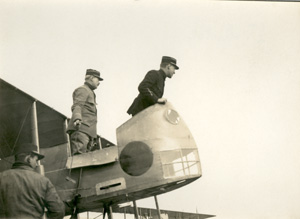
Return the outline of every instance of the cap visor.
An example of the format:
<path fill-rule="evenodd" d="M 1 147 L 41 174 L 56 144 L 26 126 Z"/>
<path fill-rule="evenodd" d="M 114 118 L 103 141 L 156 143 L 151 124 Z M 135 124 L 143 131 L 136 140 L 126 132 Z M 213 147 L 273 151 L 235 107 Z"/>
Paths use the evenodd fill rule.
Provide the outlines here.
<path fill-rule="evenodd" d="M 177 71 L 179 68 L 177 65 L 172 62 L 170 64 L 174 66 Z"/>
<path fill-rule="evenodd" d="M 172 64 L 175 68 L 177 71 L 179 68 L 177 65 L 173 64 Z"/>
<path fill-rule="evenodd" d="M 40 160 L 44 158 L 44 155 L 38 155 L 38 160 Z"/>
<path fill-rule="evenodd" d="M 45 156 L 40 154 L 36 152 L 31 152 L 34 154 L 38 156 L 38 160 L 40 160 L 44 158 Z"/>

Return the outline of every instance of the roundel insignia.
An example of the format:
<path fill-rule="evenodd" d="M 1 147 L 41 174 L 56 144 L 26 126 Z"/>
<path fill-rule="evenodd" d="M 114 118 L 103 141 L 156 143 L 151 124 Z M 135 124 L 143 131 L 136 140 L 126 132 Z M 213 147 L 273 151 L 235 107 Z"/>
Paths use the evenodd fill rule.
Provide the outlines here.
<path fill-rule="evenodd" d="M 153 161 L 153 154 L 149 146 L 143 142 L 139 141 L 134 141 L 129 143 L 128 143 L 121 152 L 119 160 L 120 160 L 120 164 L 123 171 L 132 176 L 139 176 L 143 174 L 149 170 L 152 165 Z"/>
<path fill-rule="evenodd" d="M 171 109 L 167 109 L 165 115 L 166 117 L 169 122 L 175 125 L 178 125 L 180 121 L 180 117 L 178 113 L 175 110 Z"/>

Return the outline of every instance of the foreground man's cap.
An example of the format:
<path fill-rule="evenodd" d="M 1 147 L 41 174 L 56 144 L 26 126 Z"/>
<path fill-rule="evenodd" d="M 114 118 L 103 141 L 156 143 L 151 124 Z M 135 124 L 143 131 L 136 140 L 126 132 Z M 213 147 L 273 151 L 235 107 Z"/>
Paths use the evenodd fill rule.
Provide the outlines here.
<path fill-rule="evenodd" d="M 23 144 L 19 147 L 18 148 L 16 154 L 25 153 L 31 153 L 29 152 L 33 153 L 33 154 L 38 156 L 38 160 L 40 160 L 44 158 L 45 156 L 39 153 L 37 149 L 38 149 L 37 145 L 35 145 L 31 143 L 25 143 L 27 144 Z"/>

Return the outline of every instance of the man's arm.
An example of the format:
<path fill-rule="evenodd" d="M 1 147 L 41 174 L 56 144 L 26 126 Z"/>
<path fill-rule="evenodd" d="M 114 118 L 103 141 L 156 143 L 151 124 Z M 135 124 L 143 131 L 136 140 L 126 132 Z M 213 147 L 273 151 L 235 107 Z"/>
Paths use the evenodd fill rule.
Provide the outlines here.
<path fill-rule="evenodd" d="M 79 88 L 75 90 L 73 94 L 73 99 L 72 112 L 72 116 L 71 120 L 74 124 L 76 127 L 76 125 L 80 125 L 82 120 L 82 108 L 86 102 L 86 101 L 88 97 L 88 93 L 85 88 Z"/>
<path fill-rule="evenodd" d="M 158 81 L 158 77 L 159 77 L 156 71 L 152 71 L 148 72 L 143 80 L 139 85 L 138 89 L 142 96 L 143 96 L 152 104 L 153 104 L 157 103 L 158 99 L 160 98 L 156 96 L 156 95 L 151 89 L 155 83 L 156 84 Z"/>
<path fill-rule="evenodd" d="M 64 204 L 57 193 L 55 188 L 51 182 L 47 178 L 47 189 L 45 199 L 45 206 L 47 209 L 47 218 L 60 219 L 61 219 L 64 217 L 65 213 L 65 209 Z"/>

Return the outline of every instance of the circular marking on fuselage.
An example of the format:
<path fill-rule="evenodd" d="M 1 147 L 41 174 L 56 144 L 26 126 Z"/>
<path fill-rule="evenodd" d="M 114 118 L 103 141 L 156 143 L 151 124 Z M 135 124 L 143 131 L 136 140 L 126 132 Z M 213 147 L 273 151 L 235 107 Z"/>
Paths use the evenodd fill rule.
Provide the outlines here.
<path fill-rule="evenodd" d="M 128 143 L 121 152 L 120 157 L 120 164 L 123 171 L 132 176 L 139 176 L 143 174 L 149 170 L 152 165 L 153 161 L 153 154 L 149 146 L 143 142 L 139 141 L 135 141 Z"/>
<path fill-rule="evenodd" d="M 166 119 L 171 123 L 175 125 L 178 125 L 180 121 L 180 117 L 178 113 L 175 110 L 171 109 L 167 109 L 165 115 Z"/>

